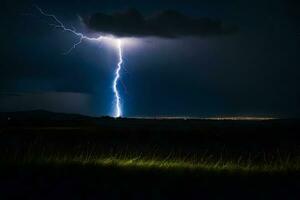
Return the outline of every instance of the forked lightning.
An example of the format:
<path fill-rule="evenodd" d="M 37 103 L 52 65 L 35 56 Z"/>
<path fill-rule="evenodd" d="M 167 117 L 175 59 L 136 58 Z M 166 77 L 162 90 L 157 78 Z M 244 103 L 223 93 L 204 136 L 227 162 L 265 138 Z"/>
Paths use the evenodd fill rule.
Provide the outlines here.
<path fill-rule="evenodd" d="M 83 40 L 93 41 L 100 42 L 103 40 L 108 40 L 116 44 L 118 52 L 118 56 L 119 60 L 114 74 L 114 78 L 112 87 L 114 95 L 114 111 L 113 116 L 116 118 L 121 117 L 122 115 L 121 97 L 118 89 L 118 85 L 120 78 L 120 74 L 122 70 L 123 58 L 122 44 L 122 40 L 121 39 L 117 39 L 113 37 L 104 36 L 94 37 L 89 37 L 83 34 L 84 33 L 77 32 L 73 27 L 72 29 L 65 26 L 55 15 L 44 12 L 40 7 L 36 6 L 36 7 L 41 14 L 52 19 L 54 22 L 54 24 L 49 24 L 54 27 L 62 29 L 63 31 L 71 33 L 78 37 L 80 39 L 64 54 L 68 54 L 72 52 L 77 46 L 83 42 Z"/>

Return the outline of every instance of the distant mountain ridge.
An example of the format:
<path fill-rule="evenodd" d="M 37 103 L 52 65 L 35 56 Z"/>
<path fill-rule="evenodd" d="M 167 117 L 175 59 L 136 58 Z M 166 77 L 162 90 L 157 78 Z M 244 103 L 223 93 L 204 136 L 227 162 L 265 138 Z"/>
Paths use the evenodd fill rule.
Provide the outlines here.
<path fill-rule="evenodd" d="M 31 111 L 26 111 L 6 112 L 0 112 L 0 119 L 1 121 L 8 120 L 8 121 L 11 120 L 37 120 L 55 120 L 59 121 L 64 120 L 86 120 L 94 118 L 92 117 L 79 114 L 59 113 L 43 110 L 33 110 Z"/>

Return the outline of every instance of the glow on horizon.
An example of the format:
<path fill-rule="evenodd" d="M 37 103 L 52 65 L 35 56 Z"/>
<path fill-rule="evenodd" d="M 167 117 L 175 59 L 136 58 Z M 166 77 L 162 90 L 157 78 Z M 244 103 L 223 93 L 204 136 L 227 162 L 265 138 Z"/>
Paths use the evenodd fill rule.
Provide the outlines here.
<path fill-rule="evenodd" d="M 130 118 L 141 119 L 149 119 L 168 120 L 204 120 L 223 121 L 264 121 L 280 119 L 281 118 L 275 117 L 271 117 L 265 116 L 267 117 L 261 116 L 235 116 L 221 117 L 223 116 L 217 117 L 196 117 L 178 116 L 158 116 L 154 117 L 132 117 Z"/>
<path fill-rule="evenodd" d="M 79 45 L 85 40 L 91 41 L 102 42 L 102 40 L 107 40 L 112 42 L 116 44 L 117 45 L 119 62 L 118 61 L 117 67 L 114 74 L 113 87 L 112 85 L 114 96 L 114 108 L 113 117 L 117 118 L 122 116 L 121 98 L 120 94 L 118 90 L 118 84 L 120 77 L 120 73 L 122 69 L 123 60 L 123 56 L 122 45 L 123 44 L 122 39 L 113 37 L 114 36 L 107 36 L 101 35 L 97 37 L 89 37 L 85 35 L 82 33 L 78 32 L 74 29 L 69 28 L 64 25 L 55 15 L 44 12 L 40 7 L 36 6 L 37 10 L 44 16 L 52 18 L 56 23 L 57 24 L 49 24 L 54 27 L 62 29 L 63 31 L 71 33 L 78 37 L 79 37 L 79 39 L 68 51 L 63 54 L 66 55 L 70 53 Z"/>

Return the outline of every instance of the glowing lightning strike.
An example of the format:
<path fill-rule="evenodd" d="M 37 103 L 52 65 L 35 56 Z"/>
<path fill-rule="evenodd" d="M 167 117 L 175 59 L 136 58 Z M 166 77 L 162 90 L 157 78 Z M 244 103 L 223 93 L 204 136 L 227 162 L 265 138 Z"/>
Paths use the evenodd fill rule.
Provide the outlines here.
<path fill-rule="evenodd" d="M 94 41 L 100 42 L 105 39 L 106 40 L 111 40 L 117 44 L 119 60 L 117 67 L 115 71 L 115 76 L 113 82 L 114 103 L 114 114 L 113 114 L 115 118 L 121 117 L 122 115 L 121 99 L 120 94 L 118 90 L 118 83 L 120 79 L 120 73 L 122 69 L 123 60 L 122 43 L 121 39 L 116 39 L 112 37 L 103 36 L 95 37 L 97 38 L 89 37 L 87 36 L 82 33 L 78 32 L 73 28 L 74 29 L 67 28 L 55 15 L 44 12 L 40 7 L 36 6 L 35 6 L 40 13 L 45 16 L 51 18 L 56 23 L 54 24 L 49 24 L 54 27 L 62 29 L 62 30 L 73 34 L 79 37 L 79 41 L 74 44 L 68 51 L 64 53 L 66 55 L 72 52 L 77 46 L 81 44 L 83 40 Z"/>
<path fill-rule="evenodd" d="M 122 113 L 122 111 L 120 101 L 121 100 L 120 95 L 117 88 L 119 77 L 120 79 L 120 71 L 122 67 L 123 60 L 122 51 L 122 43 L 120 39 L 119 38 L 117 42 L 119 54 L 119 61 L 118 66 L 115 72 L 115 77 L 113 83 L 113 88 L 115 96 L 116 106 L 115 113 L 115 117 L 121 117 Z"/>

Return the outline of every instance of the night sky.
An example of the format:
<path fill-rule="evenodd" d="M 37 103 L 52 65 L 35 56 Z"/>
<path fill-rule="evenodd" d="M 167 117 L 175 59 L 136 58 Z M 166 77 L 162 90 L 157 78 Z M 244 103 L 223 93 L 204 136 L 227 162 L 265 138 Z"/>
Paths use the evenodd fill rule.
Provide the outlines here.
<path fill-rule="evenodd" d="M 173 10 L 194 19 L 203 18 L 221 22 L 237 29 L 229 33 L 196 34 L 192 31 L 178 32 L 181 37 L 167 34 L 163 31 L 153 34 L 156 30 L 144 29 L 142 34 L 133 28 L 126 32 L 126 37 L 130 37 L 131 43 L 123 46 L 125 70 L 122 71 L 122 81 L 119 85 L 124 116 L 195 116 L 199 117 L 229 115 L 271 115 L 285 117 L 298 117 L 300 113 L 300 71 L 299 67 L 300 33 L 300 3 L 296 0 L 255 0 L 249 1 L 227 0 L 134 0 L 130 1 L 120 0 L 83 0 L 71 1 L 57 0 L 31 1 L 3 0 L 1 4 L 1 39 L 0 52 L 1 56 L 0 79 L 0 112 L 41 109 L 59 112 L 77 113 L 94 116 L 111 115 L 113 111 L 113 102 L 112 83 L 114 71 L 118 60 L 116 48 L 107 43 L 84 42 L 68 55 L 62 55 L 79 39 L 73 35 L 49 26 L 49 20 L 40 14 L 33 5 L 36 4 L 44 10 L 57 16 L 66 25 L 74 26 L 78 30 L 88 34 L 94 33 L 86 28 L 84 20 L 99 12 L 109 14 L 123 12 L 128 9 L 138 9 L 143 16 L 153 16 L 164 10 Z M 160 31 L 164 27 L 160 25 Z"/>

